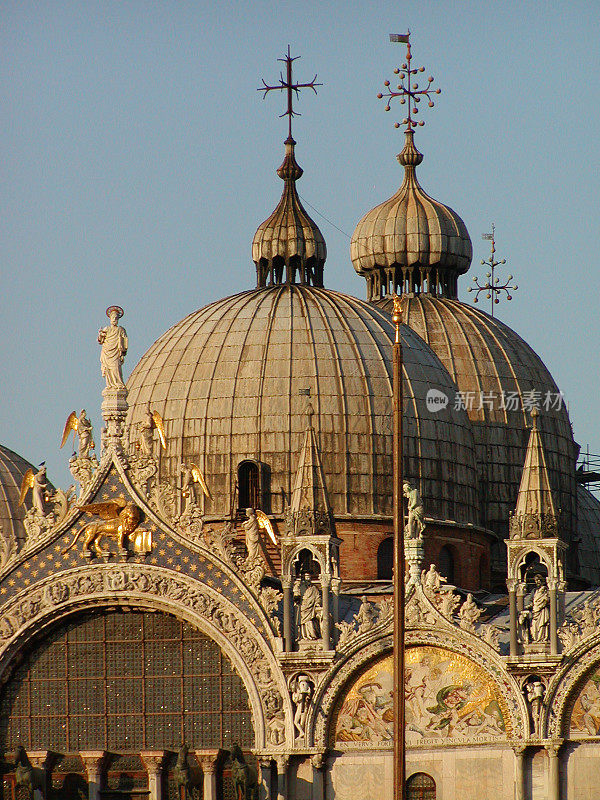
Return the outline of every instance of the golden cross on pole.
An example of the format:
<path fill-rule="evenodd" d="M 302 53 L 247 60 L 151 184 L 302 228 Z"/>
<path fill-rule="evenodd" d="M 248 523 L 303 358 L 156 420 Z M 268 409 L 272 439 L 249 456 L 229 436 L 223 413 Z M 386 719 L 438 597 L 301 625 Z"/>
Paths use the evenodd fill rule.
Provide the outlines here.
<path fill-rule="evenodd" d="M 263 91 L 263 100 L 269 92 L 275 90 L 285 90 L 287 94 L 287 109 L 280 117 L 288 116 L 288 138 L 292 139 L 292 117 L 301 115 L 293 107 L 293 97 L 295 92 L 298 98 L 301 88 L 312 88 L 316 95 L 316 86 L 324 85 L 316 82 L 317 77 L 316 73 L 311 83 L 293 83 L 292 63 L 300 57 L 291 57 L 290 47 L 288 44 L 288 50 L 286 56 L 277 60 L 286 63 L 286 76 L 285 81 L 282 72 L 280 76 L 279 84 L 273 85 L 269 85 L 262 79 L 263 86 L 258 88 L 257 91 Z"/>
<path fill-rule="evenodd" d="M 417 126 L 424 126 L 424 120 L 416 121 L 412 118 L 419 113 L 419 104 L 423 98 L 427 98 L 429 107 L 434 107 L 433 94 L 442 94 L 440 89 L 433 89 L 431 85 L 434 80 L 433 76 L 429 76 L 425 87 L 419 88 L 419 84 L 415 80 L 418 74 L 425 72 L 425 67 L 413 68 L 411 64 L 412 58 L 410 40 L 410 31 L 404 35 L 390 35 L 390 41 L 395 42 L 404 42 L 407 46 L 406 60 L 399 68 L 394 68 L 394 74 L 398 76 L 400 82 L 394 91 L 390 87 L 390 81 L 384 81 L 386 91 L 377 95 L 378 99 L 387 98 L 387 103 L 384 111 L 391 111 L 390 101 L 395 98 L 400 98 L 400 104 L 408 106 L 407 115 L 402 121 L 407 131 L 412 130 Z M 396 122 L 394 127 L 399 128 L 401 123 Z"/>

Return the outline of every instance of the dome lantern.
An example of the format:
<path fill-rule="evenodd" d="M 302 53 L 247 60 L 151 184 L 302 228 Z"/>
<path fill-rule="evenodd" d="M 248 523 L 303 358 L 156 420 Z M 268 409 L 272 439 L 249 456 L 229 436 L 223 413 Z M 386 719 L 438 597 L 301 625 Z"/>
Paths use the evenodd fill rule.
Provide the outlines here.
<path fill-rule="evenodd" d="M 395 195 L 366 214 L 357 224 L 351 240 L 351 258 L 356 272 L 366 278 L 368 300 L 376 300 L 391 294 L 416 294 L 423 293 L 451 298 L 457 298 L 457 278 L 469 269 L 472 256 L 471 240 L 463 220 L 452 209 L 428 196 L 417 181 L 416 168 L 424 158 L 414 145 L 414 127 L 424 125 L 423 120 L 415 121 L 421 100 L 426 99 L 431 108 L 434 104 L 432 96 L 441 92 L 432 88 L 433 77 L 429 77 L 425 86 L 420 89 L 415 79 L 425 68 L 411 68 L 410 44 L 407 39 L 407 58 L 401 67 L 393 71 L 400 81 L 396 91 L 390 90 L 390 81 L 385 81 L 386 92 L 377 94 L 380 99 L 387 98 L 385 110 L 389 112 L 391 99 L 400 98 L 400 103 L 408 106 L 407 116 L 402 121 L 405 125 L 405 146 L 397 158 L 405 171 L 404 181 Z"/>
<path fill-rule="evenodd" d="M 316 74 L 311 82 L 302 84 L 292 80 L 292 63 L 297 59 L 291 57 L 289 45 L 287 54 L 280 60 L 286 64 L 286 79 L 281 75 L 278 84 L 270 86 L 263 79 L 263 86 L 258 89 L 266 96 L 270 91 L 285 90 L 287 95 L 287 109 L 282 116 L 288 116 L 288 136 L 285 142 L 285 158 L 277 173 L 284 182 L 284 189 L 279 203 L 271 216 L 258 227 L 252 243 L 252 256 L 257 272 L 257 288 L 287 283 L 323 287 L 323 268 L 326 257 L 326 247 L 324 239 L 318 227 L 302 206 L 295 184 L 304 172 L 295 159 L 295 141 L 292 136 L 292 117 L 298 113 L 293 110 L 294 93 L 298 95 L 301 89 L 310 87 L 316 94 L 317 78 Z"/>
<path fill-rule="evenodd" d="M 252 243 L 252 258 L 256 266 L 258 288 L 285 283 L 295 283 L 319 287 L 323 287 L 323 268 L 326 257 L 326 244 L 320 229 L 305 210 L 299 198 L 295 184 L 304 172 L 295 159 L 295 140 L 289 136 L 285 143 L 285 158 L 277 173 L 284 182 L 284 189 L 279 203 L 271 216 L 258 227 Z"/>

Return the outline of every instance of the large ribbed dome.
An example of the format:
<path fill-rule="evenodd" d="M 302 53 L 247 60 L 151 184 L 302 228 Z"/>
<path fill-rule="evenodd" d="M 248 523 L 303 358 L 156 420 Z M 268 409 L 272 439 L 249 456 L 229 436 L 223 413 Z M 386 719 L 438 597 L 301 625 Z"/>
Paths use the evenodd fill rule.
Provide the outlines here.
<path fill-rule="evenodd" d="M 37 470 L 31 464 L 14 452 L 4 446 L 0 446 L 0 531 L 5 540 L 9 542 L 16 542 L 19 546 L 23 544 L 25 539 L 25 531 L 23 523 L 27 509 L 25 505 L 19 507 L 20 489 L 23 478 L 28 469 Z"/>
<path fill-rule="evenodd" d="M 469 269 L 472 256 L 472 244 L 465 224 L 456 212 L 427 195 L 421 187 L 416 176 L 416 167 L 422 160 L 422 155 L 414 145 L 412 129 L 405 132 L 406 143 L 397 160 L 405 167 L 404 181 L 395 195 L 366 214 L 357 224 L 351 240 L 351 257 L 356 272 L 366 278 L 368 299 L 374 300 L 391 293 L 425 291 L 446 296 L 456 296 L 456 278 Z"/>
<path fill-rule="evenodd" d="M 598 586 L 600 582 L 600 500 L 583 486 L 577 485 L 577 491 L 578 509 L 577 534 L 579 542 L 578 551 L 579 570 L 582 577 L 589 581 L 592 586 Z"/>
<path fill-rule="evenodd" d="M 387 315 L 369 303 L 327 290 L 300 285 L 286 284 L 267 289 L 245 292 L 211 304 L 185 318 L 156 341 L 137 365 L 128 383 L 130 435 L 133 439 L 148 403 L 165 418 L 168 447 L 161 455 L 161 475 L 175 484 L 183 460 L 197 463 L 204 474 L 215 501 L 206 503 L 205 514 L 216 517 L 229 515 L 233 506 L 238 463 L 250 458 L 268 468 L 272 513 L 281 513 L 285 496 L 289 498 L 305 429 L 306 397 L 299 392 L 309 389 L 328 493 L 335 516 L 392 515 L 391 342 L 394 330 Z M 405 475 L 419 484 L 428 516 L 471 524 L 478 522 L 476 470 L 473 439 L 468 416 L 450 405 L 439 411 L 428 411 L 425 397 L 432 388 L 450 395 L 455 389 L 444 367 L 426 344 L 407 327 L 403 328 L 405 404 Z"/>
<path fill-rule="evenodd" d="M 540 402 L 543 412 L 543 440 L 553 489 L 556 494 L 557 505 L 561 508 L 563 533 L 568 536 L 573 530 L 575 515 L 575 462 L 577 453 L 565 404 L 560 400 L 559 389 L 541 359 L 523 339 L 505 324 L 485 312 L 456 300 L 420 295 L 402 298 L 403 320 L 427 342 L 445 366 L 464 399 L 473 402 L 468 412 L 472 423 L 482 480 L 482 509 L 485 514 L 485 525 L 506 536 L 509 511 L 514 509 L 525 457 L 532 401 Z M 377 304 L 391 312 L 391 299 Z"/>

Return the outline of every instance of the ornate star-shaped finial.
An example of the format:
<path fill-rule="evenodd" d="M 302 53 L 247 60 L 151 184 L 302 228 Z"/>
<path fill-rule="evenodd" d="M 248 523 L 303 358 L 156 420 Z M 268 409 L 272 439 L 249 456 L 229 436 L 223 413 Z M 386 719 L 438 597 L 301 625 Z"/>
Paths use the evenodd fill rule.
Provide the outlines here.
<path fill-rule="evenodd" d="M 288 137 L 292 139 L 292 117 L 301 115 L 293 107 L 293 96 L 295 91 L 297 98 L 302 88 L 312 88 L 316 95 L 316 86 L 321 86 L 321 83 L 316 83 L 317 74 L 310 83 L 294 83 L 292 73 L 292 63 L 300 57 L 291 57 L 290 47 L 288 44 L 288 53 L 282 58 L 278 59 L 286 64 L 286 79 L 281 72 L 280 77 L 279 84 L 271 86 L 262 80 L 263 86 L 258 88 L 257 91 L 263 91 L 263 100 L 270 90 L 285 90 L 287 94 L 287 108 L 280 117 L 288 116 L 289 123 L 288 130 Z"/>
<path fill-rule="evenodd" d="M 401 122 L 395 122 L 395 127 L 399 128 L 401 124 L 406 125 L 406 131 L 412 130 L 417 126 L 424 126 L 424 121 L 417 121 L 412 118 L 419 113 L 418 105 L 424 97 L 428 99 L 428 106 L 433 108 L 434 102 L 431 95 L 441 93 L 440 89 L 433 89 L 432 84 L 434 80 L 433 76 L 428 76 L 426 88 L 419 88 L 419 84 L 413 79 L 420 73 L 425 72 L 425 67 L 413 68 L 411 62 L 410 30 L 406 35 L 390 35 L 390 41 L 406 43 L 407 49 L 406 62 L 399 68 L 394 69 L 394 74 L 398 76 L 400 81 L 395 92 L 390 87 L 390 81 L 384 81 L 386 92 L 378 93 L 377 97 L 381 99 L 385 97 L 388 101 L 384 111 L 391 111 L 390 101 L 395 98 L 400 98 L 400 105 L 408 104 L 407 115 Z"/>
<path fill-rule="evenodd" d="M 479 282 L 477 277 L 473 277 L 474 286 L 468 287 L 468 292 L 477 292 L 473 302 L 478 303 L 478 297 L 481 292 L 486 292 L 487 299 L 491 300 L 491 316 L 494 316 L 494 306 L 500 302 L 499 297 L 505 291 L 507 301 L 512 300 L 512 296 L 509 292 L 518 290 L 518 285 L 509 285 L 513 278 L 510 273 L 507 279 L 504 283 L 500 283 L 500 278 L 495 275 L 495 267 L 506 264 L 506 258 L 498 262 L 495 258 L 495 227 L 492 223 L 492 233 L 482 234 L 482 239 L 491 241 L 491 254 L 489 260 L 481 260 L 481 265 L 490 267 L 490 271 L 486 273 L 487 280 L 485 284 Z"/>

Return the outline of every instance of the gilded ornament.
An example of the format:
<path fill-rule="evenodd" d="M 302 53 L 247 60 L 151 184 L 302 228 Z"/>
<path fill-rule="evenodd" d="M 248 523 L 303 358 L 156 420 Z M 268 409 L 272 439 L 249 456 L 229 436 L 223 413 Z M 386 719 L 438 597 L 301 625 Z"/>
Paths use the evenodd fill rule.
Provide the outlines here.
<path fill-rule="evenodd" d="M 130 549 L 134 552 L 141 553 L 149 553 L 152 548 L 151 532 L 147 531 L 136 531 L 142 519 L 142 512 L 135 504 L 122 498 L 118 498 L 114 501 L 86 505 L 79 507 L 82 511 L 101 517 L 103 522 L 99 521 L 91 523 L 78 531 L 70 545 L 63 552 L 69 551 L 76 543 L 82 534 L 85 534 L 83 552 L 90 555 L 94 553 L 98 556 L 106 555 L 108 551 L 104 551 L 99 545 L 103 535 L 116 540 L 122 550 Z"/>

